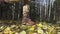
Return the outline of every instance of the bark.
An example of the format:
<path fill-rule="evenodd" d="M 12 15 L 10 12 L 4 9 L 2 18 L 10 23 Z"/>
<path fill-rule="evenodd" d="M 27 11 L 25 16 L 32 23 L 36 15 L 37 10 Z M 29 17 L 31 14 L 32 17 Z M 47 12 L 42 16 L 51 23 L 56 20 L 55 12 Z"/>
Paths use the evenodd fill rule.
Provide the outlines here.
<path fill-rule="evenodd" d="M 15 2 L 14 5 L 12 7 L 12 20 L 14 20 L 14 16 L 15 10 Z"/>
<path fill-rule="evenodd" d="M 49 5 L 50 3 L 49 10 L 49 15 L 48 18 L 49 16 L 48 20 L 50 20 L 51 10 L 51 5 L 52 7 L 51 2 L 50 0 L 48 1 L 50 2 Z"/>
<path fill-rule="evenodd" d="M 41 0 L 40 1 L 40 21 L 42 21 L 41 9 Z"/>

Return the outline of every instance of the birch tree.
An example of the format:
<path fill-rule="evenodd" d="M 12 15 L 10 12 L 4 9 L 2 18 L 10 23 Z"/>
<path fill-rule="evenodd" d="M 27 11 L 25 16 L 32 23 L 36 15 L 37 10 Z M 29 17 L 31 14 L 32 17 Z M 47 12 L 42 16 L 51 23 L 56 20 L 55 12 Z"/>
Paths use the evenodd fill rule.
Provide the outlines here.
<path fill-rule="evenodd" d="M 42 13 L 41 8 L 41 0 L 40 1 L 39 5 L 40 3 L 40 21 L 42 21 L 42 19 L 41 16 L 42 18 L 41 11 Z"/>
<path fill-rule="evenodd" d="M 49 0 L 49 14 L 48 18 L 49 16 L 48 21 L 50 20 L 51 10 L 51 1 Z"/>

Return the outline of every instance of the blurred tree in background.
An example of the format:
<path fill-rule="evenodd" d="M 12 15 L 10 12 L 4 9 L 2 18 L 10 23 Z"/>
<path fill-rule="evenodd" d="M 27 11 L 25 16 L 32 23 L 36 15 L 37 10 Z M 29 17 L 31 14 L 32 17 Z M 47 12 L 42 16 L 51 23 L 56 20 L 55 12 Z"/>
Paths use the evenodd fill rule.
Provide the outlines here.
<path fill-rule="evenodd" d="M 29 13 L 29 18 L 34 21 L 41 21 L 39 20 L 44 21 L 50 22 L 59 21 L 60 19 L 60 14 L 59 16 L 60 12 L 60 3 L 59 5 L 60 1 L 60 0 L 55 0 L 57 1 L 51 2 L 54 0 L 50 1 L 52 0 L 46 0 L 46 4 L 43 4 L 42 0 L 30 0 L 29 3 L 30 8 Z M 20 1 L 22 2 L 9 3 L 6 2 L 0 3 L 0 19 L 4 20 L 8 19 L 6 20 L 13 20 L 11 19 L 16 20 L 17 20 L 21 19 L 23 15 L 22 16 L 23 9 L 24 8 L 22 8 L 24 4 L 24 0 Z M 12 8 L 14 7 L 15 9 Z M 41 3 L 40 4 L 40 2 L 41 2 Z M 14 4 L 15 4 L 16 5 L 14 5 Z M 14 13 L 13 14 L 13 12 L 14 12 Z M 13 17 L 14 17 L 14 18 L 13 19 Z"/>
<path fill-rule="evenodd" d="M 29 17 L 30 17 L 32 21 L 40 21 L 40 19 L 38 11 L 38 7 L 36 7 L 36 5 L 35 0 L 31 0 L 33 1 L 30 1 L 29 5 L 30 5 Z"/>

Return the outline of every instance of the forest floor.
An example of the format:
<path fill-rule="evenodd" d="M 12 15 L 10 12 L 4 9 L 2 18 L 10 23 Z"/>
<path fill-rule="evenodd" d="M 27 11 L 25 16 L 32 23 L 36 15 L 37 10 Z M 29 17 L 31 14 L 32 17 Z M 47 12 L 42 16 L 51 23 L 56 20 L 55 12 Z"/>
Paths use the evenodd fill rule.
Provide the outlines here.
<path fill-rule="evenodd" d="M 56 25 L 58 24 L 53 24 L 44 22 L 40 22 L 33 25 L 31 25 L 21 24 L 16 21 L 15 22 L 9 21 L 0 21 L 0 34 L 45 34 L 43 33 L 48 34 L 60 34 L 60 26 Z"/>

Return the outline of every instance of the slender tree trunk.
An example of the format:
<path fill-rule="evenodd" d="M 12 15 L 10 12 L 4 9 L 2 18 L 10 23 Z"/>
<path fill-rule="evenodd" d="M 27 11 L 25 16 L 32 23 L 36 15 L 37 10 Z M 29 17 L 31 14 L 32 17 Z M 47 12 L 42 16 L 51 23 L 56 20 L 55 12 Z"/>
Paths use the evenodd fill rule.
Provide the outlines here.
<path fill-rule="evenodd" d="M 48 20 L 50 20 L 51 10 L 51 8 L 52 4 L 51 6 L 51 1 L 49 0 L 49 5 L 50 3 L 49 10 L 49 14 L 48 18 L 49 16 Z"/>
<path fill-rule="evenodd" d="M 45 17 L 46 19 L 47 9 L 47 1 L 45 4 Z M 45 1 L 46 1 L 47 0 L 45 0 Z"/>
<path fill-rule="evenodd" d="M 47 2 L 47 6 L 46 10 L 47 8 L 46 13 L 46 19 L 48 19 L 48 14 L 49 4 L 49 0 L 45 1 Z"/>
<path fill-rule="evenodd" d="M 12 20 L 14 20 L 14 16 L 15 10 L 15 2 L 14 5 L 12 7 Z"/>
<path fill-rule="evenodd" d="M 41 16 L 42 18 L 41 11 L 41 0 L 40 1 L 40 21 L 42 21 L 42 19 Z"/>
<path fill-rule="evenodd" d="M 19 3 L 20 4 L 19 2 L 18 5 L 18 21 L 20 16 L 20 10 L 19 12 L 20 7 Z"/>

